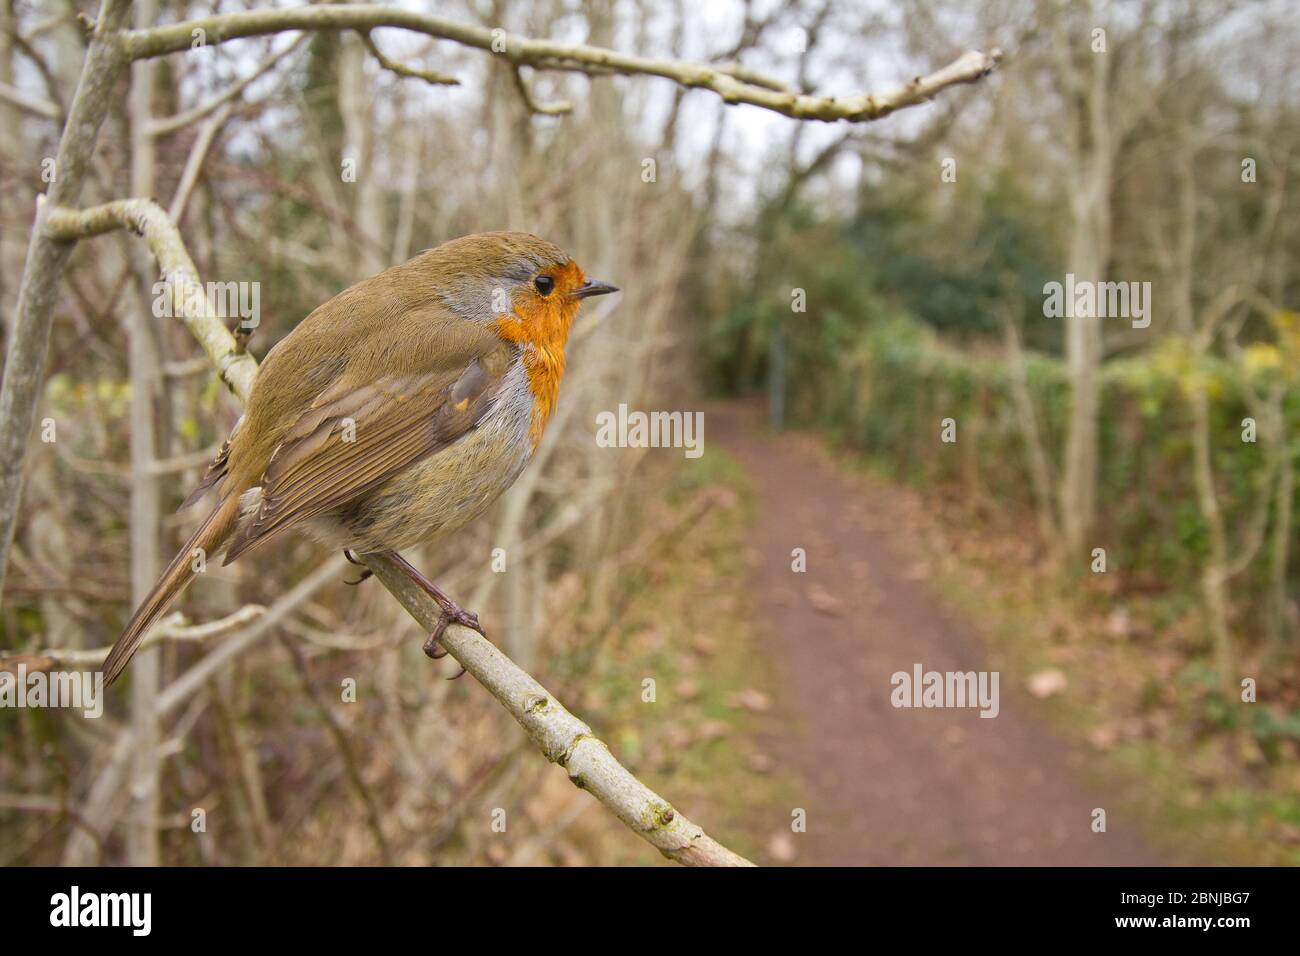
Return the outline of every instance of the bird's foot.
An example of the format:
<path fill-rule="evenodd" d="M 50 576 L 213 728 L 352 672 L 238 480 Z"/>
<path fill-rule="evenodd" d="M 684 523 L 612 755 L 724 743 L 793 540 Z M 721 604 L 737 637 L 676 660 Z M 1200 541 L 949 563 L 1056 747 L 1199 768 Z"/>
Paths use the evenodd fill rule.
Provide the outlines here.
<path fill-rule="evenodd" d="M 486 638 L 486 634 L 479 621 L 477 614 L 462 608 L 430 580 L 395 551 L 388 551 L 387 555 L 403 572 L 410 579 L 436 602 L 440 609 L 440 615 L 434 630 L 428 636 L 423 646 L 424 653 L 433 660 L 447 656 L 448 651 L 441 641 L 448 627 L 455 623 L 473 630 Z M 452 679 L 458 678 L 466 672 L 463 667 Z"/>
<path fill-rule="evenodd" d="M 439 601 L 442 612 L 434 631 L 430 633 L 423 646 L 424 653 L 432 659 L 439 659 L 447 655 L 448 651 L 440 642 L 448 627 L 453 624 L 461 625 L 477 632 L 482 636 L 486 635 L 475 612 L 465 610 L 450 601 L 445 606 Z"/>
<path fill-rule="evenodd" d="M 343 582 L 349 586 L 356 586 L 373 576 L 373 572 L 367 567 L 362 568 L 357 579 Z M 351 549 L 344 549 L 342 553 L 345 558 L 352 564 L 360 566 L 363 564 L 355 555 Z"/>

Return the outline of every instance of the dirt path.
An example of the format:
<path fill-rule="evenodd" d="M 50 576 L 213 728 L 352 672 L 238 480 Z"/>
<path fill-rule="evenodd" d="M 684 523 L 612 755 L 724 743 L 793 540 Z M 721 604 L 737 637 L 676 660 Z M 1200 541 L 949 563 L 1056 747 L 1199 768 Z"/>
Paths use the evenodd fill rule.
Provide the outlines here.
<path fill-rule="evenodd" d="M 967 671 L 985 668 L 980 641 L 971 630 L 945 612 L 937 595 L 907 573 L 912 564 L 890 540 L 890 502 L 871 500 L 849 487 L 826 461 L 812 460 L 796 437 L 767 434 L 755 406 L 726 405 L 708 412 L 708 437 L 740 459 L 754 484 L 757 509 L 749 540 L 759 563 L 754 580 L 758 619 L 763 623 L 780 676 L 772 732 L 764 742 L 779 765 L 791 765 L 801 773 L 809 830 L 795 839 L 799 863 L 823 865 L 1153 865 L 1161 862 L 1102 794 L 1080 782 L 1079 758 L 1028 714 L 1019 690 L 1001 680 L 999 717 L 982 719 L 974 709 L 896 709 L 890 704 L 891 675 L 920 663 L 928 671 Z M 1091 832 L 1091 811 L 1107 807 L 1107 833 Z M 793 573 L 791 551 L 798 546 L 807 550 L 807 573 Z"/>

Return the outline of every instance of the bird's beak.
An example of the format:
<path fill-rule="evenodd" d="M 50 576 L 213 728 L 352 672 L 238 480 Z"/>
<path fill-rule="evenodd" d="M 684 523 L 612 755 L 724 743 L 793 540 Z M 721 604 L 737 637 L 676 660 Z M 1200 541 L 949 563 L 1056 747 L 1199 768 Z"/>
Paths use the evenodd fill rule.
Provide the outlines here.
<path fill-rule="evenodd" d="M 571 294 L 578 299 L 584 299 L 588 297 L 602 295 L 620 291 L 616 286 L 602 281 L 589 279 Z"/>

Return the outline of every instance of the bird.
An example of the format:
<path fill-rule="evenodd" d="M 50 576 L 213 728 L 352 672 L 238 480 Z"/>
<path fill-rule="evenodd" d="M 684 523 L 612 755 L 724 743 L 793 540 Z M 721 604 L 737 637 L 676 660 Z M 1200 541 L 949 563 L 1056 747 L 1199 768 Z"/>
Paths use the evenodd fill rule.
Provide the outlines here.
<path fill-rule="evenodd" d="M 215 497 L 211 509 L 134 612 L 101 666 L 107 685 L 119 678 L 149 629 L 193 580 L 208 559 L 222 554 L 227 565 L 294 528 L 349 556 L 384 553 L 437 602 L 443 613 L 425 645 L 426 654 L 442 656 L 437 640 L 452 622 L 483 631 L 474 612 L 464 610 L 401 556 L 399 550 L 447 536 L 473 521 L 512 485 L 533 456 L 558 399 L 570 329 L 584 299 L 620 291 L 607 282 L 592 279 L 560 247 L 528 233 L 496 230 L 452 239 L 351 286 L 315 309 L 267 352 L 240 419 L 181 509 Z"/>

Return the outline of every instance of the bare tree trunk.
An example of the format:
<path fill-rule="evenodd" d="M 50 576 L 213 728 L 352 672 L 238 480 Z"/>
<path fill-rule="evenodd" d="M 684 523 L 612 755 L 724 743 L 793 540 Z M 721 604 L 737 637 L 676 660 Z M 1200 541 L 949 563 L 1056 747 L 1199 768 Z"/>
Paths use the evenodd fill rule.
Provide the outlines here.
<path fill-rule="evenodd" d="M 1085 550 L 1096 516 L 1102 338 L 1101 320 L 1094 308 L 1091 315 L 1076 315 L 1073 306 L 1067 311 L 1066 354 L 1071 396 L 1060 492 L 1061 526 L 1067 555 L 1073 559 Z M 1112 181 L 1113 150 L 1108 109 L 1109 55 L 1090 55 L 1088 77 L 1078 86 L 1083 97 L 1072 163 L 1076 178 L 1070 189 L 1072 221 L 1067 267 L 1077 281 L 1102 282 L 1110 252 L 1111 232 L 1110 197 Z"/>
<path fill-rule="evenodd" d="M 1066 269 L 1079 282 L 1101 282 L 1109 259 L 1112 231 L 1110 198 L 1116 142 L 1114 104 L 1110 94 L 1112 59 L 1118 54 L 1088 43 L 1088 26 L 1105 20 L 1104 3 L 1063 4 L 1052 0 L 1038 0 L 1038 13 L 1052 37 L 1051 84 L 1062 100 L 1061 133 L 1069 154 L 1065 167 L 1071 214 Z M 1065 335 L 1066 366 L 1071 393 L 1058 492 L 1060 539 L 1057 543 L 1061 559 L 1076 560 L 1088 544 L 1096 514 L 1102 336 L 1101 319 L 1096 315 L 1078 315 L 1073 303 L 1067 303 Z"/>
<path fill-rule="evenodd" d="M 1228 542 L 1215 487 L 1211 455 L 1209 396 L 1203 383 L 1195 382 L 1190 390 L 1190 402 L 1193 418 L 1193 434 L 1194 476 L 1199 507 L 1209 532 L 1210 544 L 1209 558 L 1202 572 L 1202 588 L 1207 610 L 1217 668 L 1224 693 L 1231 695 L 1235 686 L 1237 669 L 1236 656 L 1230 629 L 1230 604 L 1227 592 L 1228 562 Z"/>
<path fill-rule="evenodd" d="M 11 0 L 0 0 L 0 83 L 13 86 L 13 34 L 17 27 L 11 6 Z M 7 244 L 5 235 L 0 230 L 0 349 L 4 348 L 9 336 L 7 308 L 8 292 L 6 286 L 7 266 Z M 20 115 L 17 108 L 0 99 L 0 129 L 11 131 L 10 136 L 18 136 Z M 0 143 L 0 157 L 5 156 L 14 145 L 6 136 L 6 142 Z M 6 204 L 13 201 L 12 196 L 0 196 L 0 216 L 4 216 Z"/>
<path fill-rule="evenodd" d="M 1028 381 L 1020 330 L 1017 317 L 1012 314 L 1016 306 L 1016 299 L 1007 299 L 1001 306 L 1001 315 L 1009 369 L 1012 398 L 1026 450 L 1039 527 L 1045 541 L 1056 541 L 1058 531 L 1052 494 L 1053 480 L 1050 459 L 1043 441 Z"/>
<path fill-rule="evenodd" d="M 389 266 L 382 253 L 383 207 L 379 173 L 376 167 L 380 159 L 371 134 L 370 111 L 370 94 L 364 71 L 366 52 L 362 43 L 355 35 L 347 34 L 341 37 L 338 66 L 339 104 L 344 127 L 344 149 L 356 162 L 356 181 L 348 186 L 353 192 L 352 215 L 363 237 L 356 274 L 363 277 L 374 274 Z"/>
<path fill-rule="evenodd" d="M 13 14 L 12 0 L 0 0 L 0 82 L 13 87 L 13 37 L 17 29 L 17 23 Z M 0 128 L 16 131 L 19 114 L 17 108 L 0 99 Z"/>
<path fill-rule="evenodd" d="M 1270 552 L 1269 575 L 1270 580 L 1269 639 L 1275 647 L 1293 636 L 1292 610 L 1289 604 L 1289 590 L 1287 576 L 1291 544 L 1293 503 L 1295 491 L 1295 475 L 1294 456 L 1287 432 L 1287 421 L 1281 410 L 1279 397 L 1277 417 L 1278 469 L 1275 498 L 1276 508 Z"/>
<path fill-rule="evenodd" d="M 1100 401 L 1100 325 L 1097 317 L 1078 317 L 1070 321 L 1067 331 L 1067 367 L 1071 389 L 1071 400 L 1063 465 L 1060 499 L 1064 545 L 1069 555 L 1076 556 L 1084 550 L 1095 519 L 1099 432 L 1098 422 Z"/>
<path fill-rule="evenodd" d="M 390 259 L 395 264 L 404 262 L 410 257 L 416 209 L 419 201 L 418 193 L 420 166 L 423 150 L 423 134 L 411 123 L 406 123 L 402 130 L 402 163 L 399 190 L 399 206 Z"/>
<path fill-rule="evenodd" d="M 129 250 L 137 288 L 136 305 L 129 320 L 129 363 L 131 383 L 131 414 L 130 452 L 132 472 L 130 509 L 131 579 L 133 601 L 137 606 L 148 596 L 158 576 L 161 521 L 159 481 L 153 467 L 156 456 L 154 392 L 160 383 L 160 362 L 152 324 L 151 289 L 155 272 L 147 247 L 135 242 Z M 132 667 L 130 704 L 131 724 L 135 740 L 130 781 L 126 847 L 127 863 L 136 866 L 157 866 L 160 862 L 158 831 L 159 808 L 160 731 L 156 708 L 161 675 L 161 647 L 141 649 Z M 132 195 L 155 194 L 155 141 L 148 128 L 151 119 L 155 67 L 152 59 L 132 63 L 129 108 Z M 139 27 L 153 26 L 158 13 L 156 0 L 142 0 L 137 5 L 136 22 Z"/>

